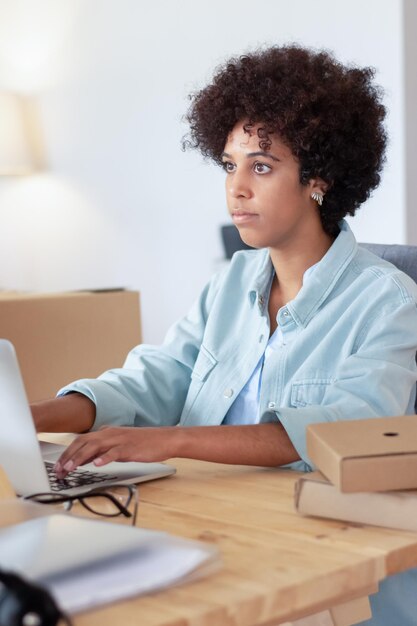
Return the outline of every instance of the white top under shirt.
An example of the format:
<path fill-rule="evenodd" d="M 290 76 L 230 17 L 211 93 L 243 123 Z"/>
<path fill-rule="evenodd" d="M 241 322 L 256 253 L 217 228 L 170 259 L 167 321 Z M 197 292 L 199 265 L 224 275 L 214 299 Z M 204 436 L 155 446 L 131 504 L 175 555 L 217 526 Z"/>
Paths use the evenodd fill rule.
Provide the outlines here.
<path fill-rule="evenodd" d="M 227 413 L 222 423 L 224 425 L 237 425 L 254 424 L 259 423 L 260 417 L 259 411 L 260 401 L 260 393 L 262 382 L 262 374 L 264 363 L 268 359 L 272 352 L 277 350 L 284 345 L 282 332 L 278 324 L 276 329 L 269 339 L 263 355 L 257 364 L 251 376 L 234 401 Z M 318 262 L 306 270 L 303 276 L 303 286 L 319 263 Z"/>

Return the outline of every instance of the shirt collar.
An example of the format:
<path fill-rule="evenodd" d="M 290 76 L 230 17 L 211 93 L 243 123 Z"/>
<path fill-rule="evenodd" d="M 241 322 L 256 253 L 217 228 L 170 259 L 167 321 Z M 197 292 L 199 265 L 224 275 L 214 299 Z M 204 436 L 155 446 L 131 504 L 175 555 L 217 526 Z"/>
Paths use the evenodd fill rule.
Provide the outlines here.
<path fill-rule="evenodd" d="M 358 245 L 352 231 L 346 221 L 342 220 L 339 224 L 340 230 L 339 234 L 327 252 L 317 264 L 308 269 L 303 278 L 303 285 L 296 297 L 286 305 L 297 324 L 306 326 L 332 290 L 342 274 L 356 253 Z M 248 293 L 251 304 L 260 298 L 260 304 L 267 302 L 274 269 L 267 249 L 264 249 L 259 260 L 258 270 L 255 278 L 249 289 Z"/>
<path fill-rule="evenodd" d="M 252 284 L 249 288 L 248 293 L 249 299 L 252 305 L 253 305 L 259 297 L 266 302 L 269 296 L 269 292 L 274 271 L 273 265 L 267 248 L 260 251 L 260 258 L 258 262 L 258 269 Z"/>
<path fill-rule="evenodd" d="M 292 301 L 288 303 L 287 307 L 297 323 L 305 327 L 332 291 L 343 273 L 357 252 L 358 245 L 354 236 L 349 226 L 344 219 L 339 224 L 340 232 L 330 248 L 321 260 L 307 282 Z"/>

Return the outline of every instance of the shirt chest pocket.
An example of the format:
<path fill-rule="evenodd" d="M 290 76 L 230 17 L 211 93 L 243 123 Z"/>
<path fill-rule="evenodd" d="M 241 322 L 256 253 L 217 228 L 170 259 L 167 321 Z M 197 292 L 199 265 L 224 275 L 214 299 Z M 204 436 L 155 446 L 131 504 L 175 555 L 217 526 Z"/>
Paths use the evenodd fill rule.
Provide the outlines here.
<path fill-rule="evenodd" d="M 292 407 L 303 407 L 311 405 L 318 405 L 322 404 L 326 392 L 331 384 L 334 383 L 335 379 L 328 377 L 330 378 L 310 378 L 292 382 L 291 393 L 291 397 L 290 402 Z"/>
<path fill-rule="evenodd" d="M 202 345 L 194 366 L 191 376 L 192 381 L 199 382 L 205 382 L 209 375 L 213 369 L 217 365 L 217 361 L 215 358 L 204 345 Z"/>
<path fill-rule="evenodd" d="M 199 395 L 205 385 L 204 384 L 217 364 L 217 359 L 202 345 L 196 361 L 191 376 L 191 380 L 187 396 L 185 402 L 180 422 L 183 426 L 192 417 L 192 410 Z"/>

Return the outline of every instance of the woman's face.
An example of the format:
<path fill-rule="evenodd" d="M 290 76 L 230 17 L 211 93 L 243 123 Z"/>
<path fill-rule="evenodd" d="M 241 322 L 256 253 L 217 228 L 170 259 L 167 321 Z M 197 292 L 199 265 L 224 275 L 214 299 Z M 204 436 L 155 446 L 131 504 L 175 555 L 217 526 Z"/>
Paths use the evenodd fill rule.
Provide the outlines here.
<path fill-rule="evenodd" d="M 256 248 L 265 247 L 278 249 L 307 240 L 312 228 L 323 231 L 317 205 L 311 197 L 312 191 L 320 191 L 315 181 L 311 181 L 306 185 L 301 184 L 299 178 L 299 164 L 289 148 L 274 134 L 270 134 L 271 145 L 267 153 L 260 148 L 257 130 L 262 125 L 254 126 L 249 133 L 244 131 L 244 122 L 239 122 L 230 133 L 224 149 L 223 160 L 226 173 L 226 192 L 228 209 L 243 240 L 249 245 Z"/>

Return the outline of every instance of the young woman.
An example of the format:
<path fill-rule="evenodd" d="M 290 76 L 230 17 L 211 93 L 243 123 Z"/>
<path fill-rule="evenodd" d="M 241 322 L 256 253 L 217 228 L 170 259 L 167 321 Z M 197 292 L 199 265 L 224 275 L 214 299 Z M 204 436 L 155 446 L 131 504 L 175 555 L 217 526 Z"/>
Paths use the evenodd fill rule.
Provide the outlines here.
<path fill-rule="evenodd" d="M 63 389 L 58 398 L 32 406 L 38 430 L 83 432 L 65 452 L 56 468 L 61 476 L 89 460 L 100 466 L 112 461 L 161 461 L 175 456 L 229 463 L 292 467 L 305 470 L 313 468 L 304 443 L 308 423 L 413 413 L 416 387 L 417 287 L 408 277 L 389 264 L 360 248 L 343 217 L 353 214 L 379 184 L 386 143 L 380 90 L 373 83 L 373 70 L 340 65 L 330 54 L 292 46 L 264 49 L 227 61 L 206 88 L 193 95 L 188 117 L 191 130 L 185 146 L 196 148 L 225 169 L 228 210 L 244 241 L 258 250 L 235 253 L 229 268 L 212 279 L 188 315 L 171 329 L 161 347 L 140 345 L 129 354 L 123 368 L 109 371 L 95 380 L 81 380 Z M 395 603 L 404 596 L 404 577 L 396 577 L 374 601 L 375 624 L 415 624 L 409 602 Z"/>
<path fill-rule="evenodd" d="M 244 241 L 259 250 L 236 253 L 229 267 L 210 282 L 188 315 L 170 330 L 162 347 L 139 346 L 130 353 L 123 368 L 106 372 L 96 380 L 81 380 L 63 389 L 59 398 L 32 406 L 38 430 L 85 432 L 65 453 L 58 467 L 62 474 L 93 458 L 98 466 L 113 460 L 158 461 L 177 456 L 224 462 L 274 466 L 289 464 L 300 469 L 311 469 L 305 446 L 305 428 L 312 422 L 412 413 L 415 399 L 417 330 L 416 285 L 397 269 L 359 247 L 343 216 L 354 213 L 379 183 L 386 141 L 380 90 L 373 83 L 373 70 L 340 65 L 330 54 L 292 46 L 269 48 L 230 60 L 218 70 L 211 84 L 193 96 L 187 118 L 192 129 L 185 145 L 197 148 L 225 169 L 228 210 Z"/>

